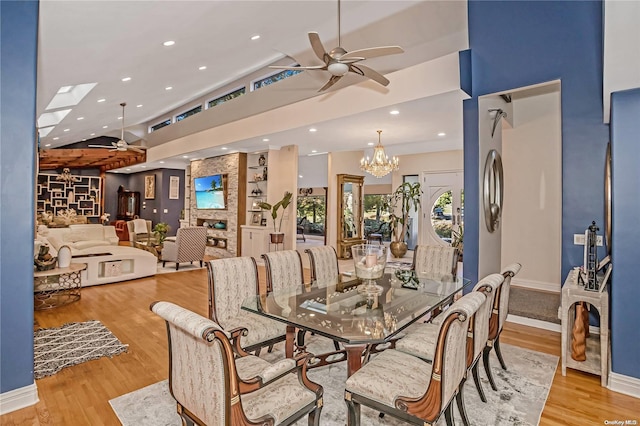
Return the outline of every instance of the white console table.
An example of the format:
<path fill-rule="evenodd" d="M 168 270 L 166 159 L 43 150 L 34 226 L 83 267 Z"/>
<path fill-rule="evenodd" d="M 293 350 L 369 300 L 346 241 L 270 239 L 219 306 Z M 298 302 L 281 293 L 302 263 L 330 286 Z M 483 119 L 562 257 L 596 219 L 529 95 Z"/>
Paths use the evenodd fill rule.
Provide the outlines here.
<path fill-rule="evenodd" d="M 602 292 L 585 290 L 583 286 L 578 286 L 578 274 L 576 270 L 572 270 L 569 274 L 562 289 L 562 300 L 561 304 L 562 312 L 561 318 L 562 366 L 562 375 L 566 377 L 566 367 L 598 375 L 601 377 L 601 386 L 605 387 L 608 381 L 609 363 L 609 296 L 606 287 Z M 575 307 L 577 302 L 585 302 L 598 310 L 600 317 L 600 335 L 591 335 L 587 340 L 586 361 L 577 361 L 571 358 L 571 337 L 575 319 Z"/>

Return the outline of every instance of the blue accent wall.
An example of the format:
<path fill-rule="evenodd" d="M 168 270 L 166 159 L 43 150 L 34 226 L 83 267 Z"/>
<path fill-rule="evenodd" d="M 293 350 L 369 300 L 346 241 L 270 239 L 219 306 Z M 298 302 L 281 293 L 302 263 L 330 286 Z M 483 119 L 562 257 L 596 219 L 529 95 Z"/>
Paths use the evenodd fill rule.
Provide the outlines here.
<path fill-rule="evenodd" d="M 620 374 L 640 378 L 640 370 L 638 366 L 638 359 L 640 352 L 640 340 L 638 336 L 638 324 L 640 317 L 638 306 L 640 299 L 640 286 L 638 278 L 638 245 L 640 241 L 640 228 L 638 224 L 640 211 L 640 88 L 611 94 L 611 118 L 610 122 L 612 150 L 612 188 L 613 198 L 612 254 L 613 266 L 611 288 L 611 316 L 612 370 Z"/>
<path fill-rule="evenodd" d="M 464 101 L 464 137 L 465 209 L 471 217 L 479 218 L 478 96 L 505 91 L 554 80 L 561 80 L 562 145 L 562 278 L 573 267 L 582 264 L 583 247 L 573 245 L 573 234 L 582 233 L 594 219 L 600 227 L 600 233 L 604 233 L 604 158 L 610 130 L 603 122 L 602 82 L 603 74 L 603 6 L 601 1 L 470 1 L 468 5 L 469 41 L 471 52 L 473 98 Z M 468 220 L 465 224 L 465 276 L 478 280 L 478 222 Z M 638 347 L 636 341 L 634 349 L 613 345 L 614 372 L 621 366 L 625 366 L 624 374 L 640 378 L 640 367 L 630 364 L 637 361 Z M 630 306 L 614 314 L 618 317 L 624 313 L 628 322 L 637 325 L 640 314 Z M 613 322 L 612 332 L 619 340 L 635 335 L 623 329 L 617 331 Z M 630 172 L 618 169 L 625 176 Z M 637 299 L 621 296 L 628 301 Z M 618 304 L 628 303 L 621 299 Z"/>
<path fill-rule="evenodd" d="M 34 381 L 33 374 L 33 261 L 35 161 L 35 125 L 38 1 L 0 1 L 0 39 L 1 43 L 0 112 L 1 116 L 0 171 L 0 387 L 1 393 L 31 385 Z"/>

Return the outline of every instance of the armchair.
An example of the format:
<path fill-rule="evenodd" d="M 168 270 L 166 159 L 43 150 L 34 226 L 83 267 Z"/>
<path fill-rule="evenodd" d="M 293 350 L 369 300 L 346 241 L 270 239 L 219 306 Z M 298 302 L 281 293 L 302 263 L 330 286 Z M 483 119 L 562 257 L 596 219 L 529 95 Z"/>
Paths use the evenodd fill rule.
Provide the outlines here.
<path fill-rule="evenodd" d="M 126 222 L 128 233 L 128 240 L 130 241 L 130 245 L 134 247 L 136 243 L 140 243 L 150 245 L 157 243 L 157 239 L 154 235 L 152 229 L 152 221 L 143 219 L 134 219 Z"/>
<path fill-rule="evenodd" d="M 285 359 L 273 364 L 241 351 L 235 356 L 231 340 L 237 342 L 244 329 L 238 329 L 228 332 L 221 329 L 216 323 L 197 314 L 172 303 L 160 301 L 152 304 L 150 309 L 166 321 L 168 338 L 169 362 L 169 391 L 177 403 L 177 410 L 185 425 L 269 425 L 290 424 L 308 414 L 308 425 L 318 426 L 323 400 L 323 387 L 309 380 L 306 374 L 307 355 L 291 359 Z"/>
<path fill-rule="evenodd" d="M 240 309 L 242 302 L 248 297 L 258 293 L 258 273 L 255 261 L 252 257 L 237 257 L 207 261 L 209 304 L 209 318 L 219 324 L 226 330 L 242 327 L 246 328 L 247 332 L 243 339 L 243 350 L 248 352 L 255 351 L 255 355 L 259 355 L 261 348 L 267 346 L 271 349 L 275 343 L 285 340 L 286 332 L 286 324 Z"/>
<path fill-rule="evenodd" d="M 175 262 L 176 266 L 176 270 L 179 270 L 180 263 L 187 262 L 199 261 L 202 268 L 205 253 L 207 237 L 207 229 L 203 227 L 186 227 L 178 229 L 175 241 L 169 240 L 164 240 L 161 258 L 164 268 L 165 262 Z"/>

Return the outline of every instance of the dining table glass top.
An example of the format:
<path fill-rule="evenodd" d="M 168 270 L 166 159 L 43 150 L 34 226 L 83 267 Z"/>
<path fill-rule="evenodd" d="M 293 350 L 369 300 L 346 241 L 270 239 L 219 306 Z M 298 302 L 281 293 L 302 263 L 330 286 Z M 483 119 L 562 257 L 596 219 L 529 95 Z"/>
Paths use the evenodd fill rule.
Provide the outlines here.
<path fill-rule="evenodd" d="M 338 277 L 337 282 L 302 284 L 297 286 L 274 291 L 265 295 L 252 296 L 243 301 L 242 309 L 280 321 L 292 326 L 319 334 L 347 344 L 369 344 L 387 341 L 409 325 L 452 299 L 454 295 L 471 284 L 470 280 L 453 275 L 444 275 L 433 276 L 404 270 L 386 273 L 376 283 L 383 288 L 379 294 L 363 292 L 360 279 Z"/>

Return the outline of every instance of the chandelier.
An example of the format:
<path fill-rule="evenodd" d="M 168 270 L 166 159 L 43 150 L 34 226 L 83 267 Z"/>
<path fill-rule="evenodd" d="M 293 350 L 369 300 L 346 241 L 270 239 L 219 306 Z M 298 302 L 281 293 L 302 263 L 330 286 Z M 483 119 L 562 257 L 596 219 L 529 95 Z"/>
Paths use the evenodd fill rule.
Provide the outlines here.
<path fill-rule="evenodd" d="M 380 140 L 382 130 L 377 130 L 379 140 L 377 145 L 375 146 L 372 160 L 370 161 L 368 156 L 361 159 L 360 164 L 360 169 L 371 174 L 377 178 L 380 178 L 399 168 L 399 159 L 394 155 L 390 161 L 389 157 L 385 154 L 384 148 Z"/>

